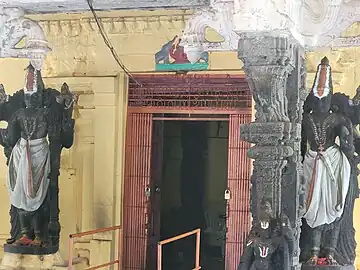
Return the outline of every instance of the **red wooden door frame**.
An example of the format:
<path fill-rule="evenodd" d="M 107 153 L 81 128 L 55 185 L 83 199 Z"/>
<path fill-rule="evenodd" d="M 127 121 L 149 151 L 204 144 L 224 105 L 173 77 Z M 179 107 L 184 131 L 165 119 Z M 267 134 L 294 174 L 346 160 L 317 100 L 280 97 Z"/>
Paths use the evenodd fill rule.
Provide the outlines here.
<path fill-rule="evenodd" d="M 231 198 L 228 204 L 228 209 L 226 241 L 225 270 L 231 270 L 236 269 L 242 250 L 244 241 L 250 226 L 249 198 L 250 194 L 250 160 L 245 156 L 250 144 L 240 141 L 240 124 L 251 122 L 251 108 L 212 108 L 166 107 L 142 106 L 138 107 L 134 106 L 128 108 L 128 116 L 126 132 L 125 161 L 123 230 L 124 238 L 123 264 L 124 269 L 141 270 L 146 270 L 147 255 L 151 255 L 147 251 L 149 243 L 149 233 L 148 229 L 151 212 L 151 200 L 145 196 L 145 187 L 151 187 L 151 162 L 152 142 L 153 114 L 162 113 L 217 115 L 229 115 L 229 133 L 228 186 L 231 192 Z M 157 76 L 151 76 L 155 81 Z"/>
<path fill-rule="evenodd" d="M 251 121 L 251 114 L 240 115 L 230 115 L 229 120 L 228 159 L 228 189 L 231 193 L 231 197 L 227 204 L 227 230 L 226 237 L 225 260 L 225 270 L 235 270 L 238 266 L 244 245 L 245 240 L 250 228 L 250 168 L 251 170 L 250 160 L 247 156 L 247 152 L 250 146 L 250 144 L 244 141 L 240 140 L 240 125 Z"/>
<path fill-rule="evenodd" d="M 126 129 L 125 158 L 124 190 L 123 223 L 123 269 L 142 270 L 146 270 L 146 258 L 148 243 L 148 238 L 149 206 L 149 197 L 146 189 L 150 189 L 151 176 L 150 163 L 151 159 L 152 129 L 153 125 L 152 120 L 152 114 L 136 113 L 128 113 Z"/>
<path fill-rule="evenodd" d="M 148 230 L 149 238 L 147 254 L 147 259 L 146 270 L 156 270 L 157 262 L 157 244 L 159 240 L 160 234 L 160 230 L 161 198 L 161 189 L 160 191 L 161 184 L 163 164 L 163 142 L 164 122 L 159 120 L 155 121 L 153 119 L 152 138 L 151 161 L 151 176 L 150 185 L 151 191 L 149 205 Z"/>

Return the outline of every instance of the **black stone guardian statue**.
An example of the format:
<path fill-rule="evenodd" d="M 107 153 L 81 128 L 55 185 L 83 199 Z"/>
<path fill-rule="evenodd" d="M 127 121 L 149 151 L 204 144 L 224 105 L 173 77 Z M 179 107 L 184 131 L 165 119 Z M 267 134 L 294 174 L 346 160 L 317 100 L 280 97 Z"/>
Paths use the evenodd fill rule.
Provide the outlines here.
<path fill-rule="evenodd" d="M 270 201 L 263 199 L 259 208 L 259 220 L 251 230 L 249 234 L 245 248 L 240 260 L 238 270 L 268 270 L 291 269 L 291 255 L 294 249 L 294 235 L 290 225 L 289 219 L 284 215 L 278 218 L 274 218 L 272 208 Z"/>
<path fill-rule="evenodd" d="M 354 259 L 355 245 L 352 222 L 354 201 L 357 195 L 357 174 L 353 130 L 353 119 L 349 116 L 350 110 L 350 100 L 340 94 L 333 95 L 331 68 L 328 60 L 325 56 L 319 65 L 312 89 L 304 105 L 304 111 L 302 127 L 302 149 L 305 186 L 306 209 L 303 221 L 300 244 L 302 253 L 301 258 L 304 262 L 304 267 L 315 266 L 321 264 L 332 266 L 339 265 L 351 265 Z M 339 138 L 339 145 L 335 142 Z"/>
<path fill-rule="evenodd" d="M 6 95 L 4 88 L 0 86 L 0 119 L 8 122 L 7 129 L 0 129 L 0 144 L 4 146 L 4 150 L 8 160 L 7 185 L 10 197 L 11 207 L 10 213 L 11 219 L 11 237 L 5 246 L 5 252 L 28 254 L 47 254 L 54 253 L 58 250 L 59 242 L 60 226 L 59 222 L 58 179 L 60 167 L 60 155 L 63 147 L 70 148 L 73 142 L 74 122 L 72 118 L 73 104 L 75 99 L 64 82 L 61 93 L 54 89 L 46 89 L 42 80 L 41 73 L 30 64 L 27 69 L 25 84 L 24 88 L 11 96 Z"/>

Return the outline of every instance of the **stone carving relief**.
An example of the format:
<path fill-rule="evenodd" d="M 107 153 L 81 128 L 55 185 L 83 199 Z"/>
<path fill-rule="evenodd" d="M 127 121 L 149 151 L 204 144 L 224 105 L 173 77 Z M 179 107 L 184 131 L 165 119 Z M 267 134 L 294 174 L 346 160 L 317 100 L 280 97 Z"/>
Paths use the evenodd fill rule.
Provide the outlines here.
<path fill-rule="evenodd" d="M 211 0 L 210 7 L 201 9 L 197 12 L 189 19 L 184 33 L 183 44 L 187 38 L 192 41 L 194 36 L 198 38 L 200 43 L 208 50 L 233 50 L 236 46 L 237 37 L 234 32 L 242 35 L 247 33 L 262 32 L 279 35 L 285 33 L 290 33 L 294 38 L 308 49 L 311 50 L 321 47 L 347 47 L 360 45 L 360 37 L 340 37 L 341 33 L 347 29 L 352 24 L 360 20 L 360 7 L 356 0 L 275 0 L 271 1 L 263 0 L 259 1 L 239 0 Z M 210 43 L 205 40 L 205 31 L 206 27 L 210 27 L 216 30 L 225 40 L 225 42 L 219 43 Z"/>
<path fill-rule="evenodd" d="M 39 22 L 54 50 L 46 56 L 43 72 L 44 76 L 60 76 L 92 74 L 98 72 L 99 63 L 95 63 L 99 53 L 99 45 L 102 41 L 98 28 L 94 19 L 90 18 L 83 18 L 79 19 L 72 19 L 57 21 L 45 20 Z M 182 12 L 178 14 L 168 15 L 147 16 L 127 17 L 123 18 L 115 17 L 101 18 L 100 20 L 103 27 L 109 37 L 116 36 L 113 40 L 115 48 L 120 52 L 126 54 L 134 54 L 134 49 L 129 50 L 129 46 L 127 46 L 128 52 L 121 41 L 131 39 L 139 34 L 151 35 L 161 38 L 169 39 L 173 38 L 174 33 L 180 33 L 186 28 L 186 23 L 191 17 L 191 12 Z M 118 72 L 117 67 L 112 70 L 106 72 L 115 74 Z M 155 51 L 145 51 L 149 48 L 143 47 L 143 52 L 152 54 Z"/>
<path fill-rule="evenodd" d="M 360 7 L 356 0 L 288 0 L 284 1 L 280 0 L 268 1 L 264 0 L 260 1 L 234 0 L 234 17 L 233 22 L 235 31 L 241 35 L 248 33 L 264 32 L 271 35 L 290 34 L 310 51 L 320 47 L 347 47 L 360 45 L 360 37 L 340 37 L 341 33 L 343 32 L 355 22 L 360 21 Z"/>
<path fill-rule="evenodd" d="M 285 122 L 289 121 L 288 112 L 288 100 L 286 96 L 286 88 L 287 78 L 294 68 L 292 61 L 293 54 L 292 45 L 288 38 L 282 37 L 277 38 L 257 37 L 249 37 L 245 39 L 240 39 L 239 44 L 238 55 L 244 64 L 244 69 L 249 79 L 249 86 L 252 91 L 255 104 L 256 114 L 255 116 L 257 121 L 262 122 L 284 121 Z"/>
<path fill-rule="evenodd" d="M 300 198 L 302 178 L 302 168 L 300 150 L 302 111 L 302 105 L 307 95 L 305 84 L 306 78 L 304 51 L 302 47 L 289 37 L 267 36 L 260 37 L 249 33 L 239 40 L 238 56 L 244 62 L 244 71 L 248 77 L 249 85 L 254 97 L 256 113 L 255 121 L 241 126 L 241 138 L 255 145 L 248 150 L 248 156 L 253 159 L 253 173 L 251 179 L 251 208 L 254 227 L 259 216 L 257 208 L 262 199 L 267 198 L 274 207 L 274 212 L 278 217 L 284 212 L 291 222 L 289 233 L 293 238 L 294 245 L 289 253 L 292 269 L 298 269 L 300 251 L 298 247 L 299 243 L 302 211 L 302 202 Z M 274 269 L 283 269 L 283 267 L 274 267 Z"/>
<path fill-rule="evenodd" d="M 328 46 L 339 47 L 347 47 L 360 45 L 360 41 L 358 37 L 339 38 L 342 32 L 352 25 L 355 22 L 360 21 L 360 7 L 357 1 L 351 0 L 305 0 L 301 10 L 303 17 L 303 22 L 301 31 L 304 36 L 306 44 L 311 48 Z"/>
<path fill-rule="evenodd" d="M 234 0 L 210 0 L 210 6 L 205 8 L 200 9 L 192 16 L 188 19 L 182 38 L 182 44 L 186 50 L 189 47 L 195 43 L 205 51 L 237 50 L 238 35 L 233 30 L 233 18 Z M 222 42 L 210 42 L 206 40 L 205 33 L 208 27 L 213 29 L 225 40 Z"/>
<path fill-rule="evenodd" d="M 284 33 L 291 33 L 294 38 L 301 42 L 302 42 L 302 37 L 299 33 L 300 17 L 299 8 L 300 10 L 301 1 L 291 0 L 275 0 L 271 1 L 263 0 L 258 1 L 240 0 L 234 0 L 234 30 L 240 34 L 246 34 L 260 32 L 278 35 Z"/>
<path fill-rule="evenodd" d="M 0 8 L 0 58 L 28 58 L 33 66 L 38 70 L 40 70 L 43 64 L 46 55 L 50 50 L 50 48 L 44 33 L 42 29 L 37 22 L 24 17 L 24 11 L 20 8 Z M 23 46 L 19 44 L 23 42 Z"/>

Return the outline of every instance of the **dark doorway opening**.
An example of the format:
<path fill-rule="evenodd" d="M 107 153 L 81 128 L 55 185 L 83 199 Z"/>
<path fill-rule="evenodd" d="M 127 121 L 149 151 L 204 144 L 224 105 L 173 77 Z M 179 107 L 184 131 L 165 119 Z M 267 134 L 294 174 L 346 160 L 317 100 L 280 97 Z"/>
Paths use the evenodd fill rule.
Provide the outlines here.
<path fill-rule="evenodd" d="M 154 130 L 158 130 L 155 126 L 162 125 L 163 132 L 162 171 L 160 184 L 161 188 L 160 219 L 160 241 L 192 230 L 197 228 L 201 228 L 201 265 L 203 269 L 212 270 L 212 269 L 221 270 L 225 269 L 226 211 L 226 202 L 223 194 L 227 188 L 228 164 L 228 147 L 229 125 L 228 121 L 179 121 L 170 120 L 166 121 L 154 121 Z M 163 270 L 172 270 L 193 269 L 195 260 L 195 235 L 163 246 Z"/>

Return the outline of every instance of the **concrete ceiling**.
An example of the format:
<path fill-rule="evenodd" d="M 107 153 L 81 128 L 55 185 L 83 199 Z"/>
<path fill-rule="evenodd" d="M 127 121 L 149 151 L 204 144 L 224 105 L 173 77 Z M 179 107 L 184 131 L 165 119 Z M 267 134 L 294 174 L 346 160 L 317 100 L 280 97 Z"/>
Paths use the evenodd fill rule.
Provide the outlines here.
<path fill-rule="evenodd" d="M 209 0 L 93 0 L 93 5 L 96 10 L 126 9 L 147 9 L 170 8 L 191 8 L 205 6 L 209 5 Z M 89 9 L 86 0 L 0 0 L 0 6 L 13 7 L 23 7 L 27 13 L 52 13 L 67 12 L 88 11 Z"/>

